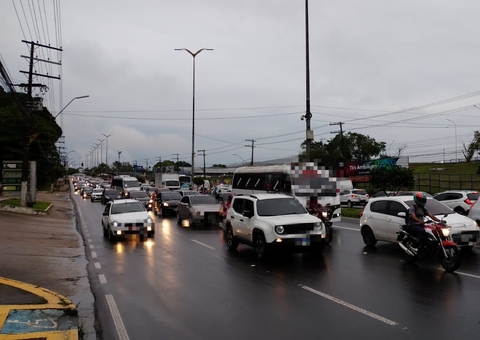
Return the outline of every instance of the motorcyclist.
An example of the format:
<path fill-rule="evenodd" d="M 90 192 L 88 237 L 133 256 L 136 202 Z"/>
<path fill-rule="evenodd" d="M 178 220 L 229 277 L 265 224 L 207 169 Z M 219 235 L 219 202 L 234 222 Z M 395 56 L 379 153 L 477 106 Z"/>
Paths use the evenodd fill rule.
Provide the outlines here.
<path fill-rule="evenodd" d="M 407 231 L 413 236 L 418 237 L 418 248 L 417 250 L 423 247 L 426 236 L 426 232 L 424 226 L 425 222 L 424 218 L 427 216 L 435 221 L 440 222 L 440 220 L 435 215 L 431 214 L 425 206 L 427 201 L 427 197 L 425 193 L 421 192 L 416 192 L 413 197 L 415 204 L 410 207 L 408 211 L 408 218 Z"/>

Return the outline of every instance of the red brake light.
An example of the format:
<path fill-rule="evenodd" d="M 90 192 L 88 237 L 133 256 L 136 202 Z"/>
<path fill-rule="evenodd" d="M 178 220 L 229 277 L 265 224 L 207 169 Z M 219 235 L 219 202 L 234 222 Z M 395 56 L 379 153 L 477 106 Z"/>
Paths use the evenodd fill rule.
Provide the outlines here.
<path fill-rule="evenodd" d="M 465 203 L 469 205 L 470 205 L 474 204 L 470 201 L 470 198 L 469 200 L 468 198 L 464 200 Z"/>
<path fill-rule="evenodd" d="M 352 198 L 357 198 L 357 196 L 353 194 L 352 193 Z"/>

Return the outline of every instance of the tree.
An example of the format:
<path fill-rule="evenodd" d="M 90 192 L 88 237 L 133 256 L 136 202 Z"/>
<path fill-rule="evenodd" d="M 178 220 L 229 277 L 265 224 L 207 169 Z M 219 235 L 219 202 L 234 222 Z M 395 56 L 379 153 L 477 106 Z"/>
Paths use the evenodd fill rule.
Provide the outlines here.
<path fill-rule="evenodd" d="M 212 167 L 215 168 L 227 168 L 227 166 L 223 164 L 213 164 Z"/>
<path fill-rule="evenodd" d="M 376 189 L 382 191 L 398 191 L 401 189 L 410 189 L 414 187 L 415 183 L 412 169 L 410 169 L 395 165 L 391 168 L 383 167 L 377 167 L 372 169 L 370 173 L 370 184 Z"/>
<path fill-rule="evenodd" d="M 385 150 L 386 142 L 377 142 L 374 138 L 356 133 L 348 132 L 343 134 L 343 138 L 340 134 L 336 136 L 326 145 L 326 149 L 330 155 L 340 154 L 344 162 L 353 161 L 365 161 L 381 154 L 381 152 Z"/>

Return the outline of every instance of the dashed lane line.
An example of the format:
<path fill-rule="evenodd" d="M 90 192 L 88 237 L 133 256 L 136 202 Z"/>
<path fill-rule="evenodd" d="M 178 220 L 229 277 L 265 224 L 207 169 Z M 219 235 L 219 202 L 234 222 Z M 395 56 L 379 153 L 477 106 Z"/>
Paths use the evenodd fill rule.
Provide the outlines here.
<path fill-rule="evenodd" d="M 91 254 L 92 258 L 96 258 L 97 256 L 96 252 L 92 251 Z"/>
<path fill-rule="evenodd" d="M 101 266 L 99 262 L 95 262 L 95 264 L 94 264 L 96 269 L 99 269 L 97 270 L 101 269 Z"/>
<path fill-rule="evenodd" d="M 104 274 L 102 274 L 98 275 L 101 285 L 102 284 L 108 283 L 107 282 L 106 278 Z"/>
<path fill-rule="evenodd" d="M 216 249 L 215 248 L 210 246 L 206 244 L 201 242 L 194 239 L 191 240 L 191 241 L 201 245 L 208 248 L 212 250 Z"/>

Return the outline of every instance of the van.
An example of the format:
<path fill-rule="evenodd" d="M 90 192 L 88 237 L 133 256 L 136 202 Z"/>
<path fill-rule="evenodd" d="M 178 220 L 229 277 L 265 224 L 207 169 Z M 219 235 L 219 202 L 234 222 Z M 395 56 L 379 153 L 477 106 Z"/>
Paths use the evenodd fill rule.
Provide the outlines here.
<path fill-rule="evenodd" d="M 337 178 L 337 192 L 340 192 L 348 190 L 353 190 L 353 184 L 351 180 L 347 178 Z"/>
<path fill-rule="evenodd" d="M 139 191 L 140 189 L 140 184 L 137 179 L 137 178 L 128 176 L 130 177 L 116 177 L 112 180 L 111 187 L 112 188 L 117 189 L 121 196 L 124 197 L 128 197 L 130 191 Z"/>

